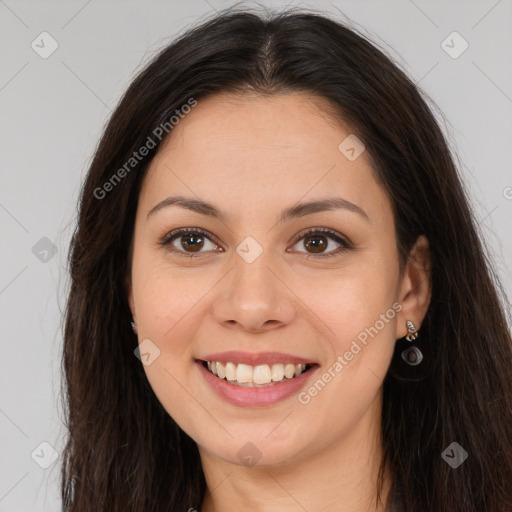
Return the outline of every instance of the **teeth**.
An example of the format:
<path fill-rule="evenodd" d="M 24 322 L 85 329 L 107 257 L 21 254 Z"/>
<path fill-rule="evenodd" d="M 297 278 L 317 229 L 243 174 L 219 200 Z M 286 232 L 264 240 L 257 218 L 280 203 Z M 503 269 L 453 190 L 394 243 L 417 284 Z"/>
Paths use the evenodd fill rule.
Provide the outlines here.
<path fill-rule="evenodd" d="M 269 366 L 265 364 L 266 365 L 261 365 L 254 367 L 253 372 L 253 382 L 257 384 L 266 384 L 271 382 L 271 371 Z"/>
<path fill-rule="evenodd" d="M 232 381 L 236 380 L 236 371 L 237 369 L 235 364 L 230 362 L 229 361 L 226 365 L 226 379 Z"/>
<path fill-rule="evenodd" d="M 217 376 L 222 379 L 225 377 L 225 367 L 219 362 L 216 363 L 217 372 Z"/>
<path fill-rule="evenodd" d="M 284 367 L 284 376 L 288 378 L 293 378 L 295 374 L 295 365 L 293 364 L 286 364 Z"/>
<path fill-rule="evenodd" d="M 217 366 L 215 362 L 208 362 L 208 367 L 211 372 L 215 375 L 217 375 Z"/>
<path fill-rule="evenodd" d="M 226 379 L 230 383 L 249 387 L 260 386 L 291 379 L 300 375 L 306 370 L 306 364 L 275 364 L 271 365 L 265 364 L 255 366 L 239 363 L 228 362 L 224 364 L 219 362 L 208 361 L 207 366 L 210 372 L 222 379 Z"/>
<path fill-rule="evenodd" d="M 271 370 L 271 377 L 272 381 L 279 381 L 283 380 L 284 374 L 284 368 L 283 364 L 273 364 Z"/>
<path fill-rule="evenodd" d="M 251 366 L 250 365 L 242 364 L 238 364 L 236 372 L 236 380 L 241 383 L 248 383 L 253 382 L 253 370 Z"/>
<path fill-rule="evenodd" d="M 296 365 L 295 366 L 295 376 L 299 376 L 305 369 L 305 365 L 303 364 L 298 364 Z"/>

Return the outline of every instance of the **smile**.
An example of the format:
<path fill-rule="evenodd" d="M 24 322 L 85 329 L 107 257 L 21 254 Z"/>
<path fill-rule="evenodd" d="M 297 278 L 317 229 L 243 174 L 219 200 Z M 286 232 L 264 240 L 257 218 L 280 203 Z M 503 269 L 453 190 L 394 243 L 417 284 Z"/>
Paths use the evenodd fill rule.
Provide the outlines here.
<path fill-rule="evenodd" d="M 212 374 L 234 385 L 246 387 L 262 387 L 275 385 L 277 383 L 294 379 L 309 370 L 314 365 L 310 364 L 295 364 L 291 363 L 281 364 L 262 364 L 254 366 L 248 364 L 228 362 L 224 363 L 216 361 L 206 361 L 202 363 Z"/>
<path fill-rule="evenodd" d="M 316 363 L 298 362 L 298 361 L 286 363 L 287 358 L 279 356 L 267 357 L 263 354 L 259 356 L 240 356 L 236 359 L 245 359 L 245 362 L 234 363 L 222 355 L 223 361 L 217 361 L 213 356 L 207 360 L 195 359 L 196 366 L 208 387 L 216 396 L 232 405 L 240 407 L 261 407 L 274 405 L 300 392 L 307 382 L 320 366 Z M 233 353 L 232 354 L 233 360 L 236 360 Z M 255 362 L 252 366 L 249 362 Z"/>

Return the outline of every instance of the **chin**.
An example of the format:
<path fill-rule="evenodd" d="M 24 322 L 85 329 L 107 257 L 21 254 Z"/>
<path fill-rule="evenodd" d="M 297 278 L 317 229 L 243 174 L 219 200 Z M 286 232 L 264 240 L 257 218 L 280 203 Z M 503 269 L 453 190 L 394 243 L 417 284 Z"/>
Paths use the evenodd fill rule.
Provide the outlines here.
<path fill-rule="evenodd" d="M 231 464 L 242 466 L 261 468 L 283 466 L 305 457 L 312 447 L 311 441 L 307 442 L 302 439 L 295 439 L 290 432 L 284 429 L 279 436 L 275 435 L 268 436 L 271 431 L 277 427 L 275 422 L 270 429 L 266 422 L 264 428 L 252 429 L 249 433 L 246 428 L 243 435 L 238 436 L 227 427 L 229 431 L 233 434 L 233 438 L 226 435 L 214 442 L 209 438 L 207 443 L 202 445 L 209 453 Z"/>

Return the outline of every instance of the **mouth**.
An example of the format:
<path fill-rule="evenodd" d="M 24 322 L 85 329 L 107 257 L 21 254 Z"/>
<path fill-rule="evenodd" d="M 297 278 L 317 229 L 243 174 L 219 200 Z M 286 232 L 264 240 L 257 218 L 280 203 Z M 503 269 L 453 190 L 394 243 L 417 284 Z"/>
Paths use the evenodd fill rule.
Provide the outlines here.
<path fill-rule="evenodd" d="M 251 365 L 243 363 L 197 360 L 210 374 L 232 385 L 253 388 L 270 387 L 293 380 L 310 371 L 319 365 L 315 363 L 303 363 L 295 364 L 291 362 L 287 363 L 274 363 Z"/>

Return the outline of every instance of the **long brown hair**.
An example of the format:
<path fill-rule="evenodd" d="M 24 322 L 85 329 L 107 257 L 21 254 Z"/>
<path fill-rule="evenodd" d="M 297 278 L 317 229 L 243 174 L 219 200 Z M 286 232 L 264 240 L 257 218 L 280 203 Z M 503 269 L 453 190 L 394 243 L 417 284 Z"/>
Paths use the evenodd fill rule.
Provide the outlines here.
<path fill-rule="evenodd" d="M 408 511 L 501 512 L 512 508 L 512 343 L 505 315 L 506 299 L 491 263 L 443 133 L 417 87 L 384 53 L 351 28 L 324 15 L 293 10 L 268 15 L 227 9 L 185 33 L 159 53 L 133 80 L 111 117 L 100 140 L 80 194 L 78 220 L 70 245 L 69 266 L 71 285 L 65 315 L 63 361 L 65 410 L 68 432 L 62 466 L 62 509 L 69 512 L 112 511 L 184 511 L 201 507 L 205 481 L 196 444 L 182 431 L 159 403 L 134 352 L 138 339 L 132 334 L 125 285 L 131 266 L 129 257 L 139 192 L 146 171 L 161 142 L 155 134 L 162 125 L 172 137 L 169 119 L 187 103 L 220 92 L 273 94 L 297 90 L 325 98 L 361 139 L 372 158 L 376 179 L 384 186 L 392 202 L 401 264 L 419 235 L 425 234 L 431 246 L 432 299 L 421 329 L 425 363 L 408 371 L 397 353 L 383 384 L 382 436 L 384 448 L 383 468 L 387 463 L 403 492 Z M 468 459 L 455 470 L 440 455 L 454 441 L 467 451 Z M 148 136 L 154 143 L 144 158 L 130 160 L 142 146 L 149 147 Z"/>

